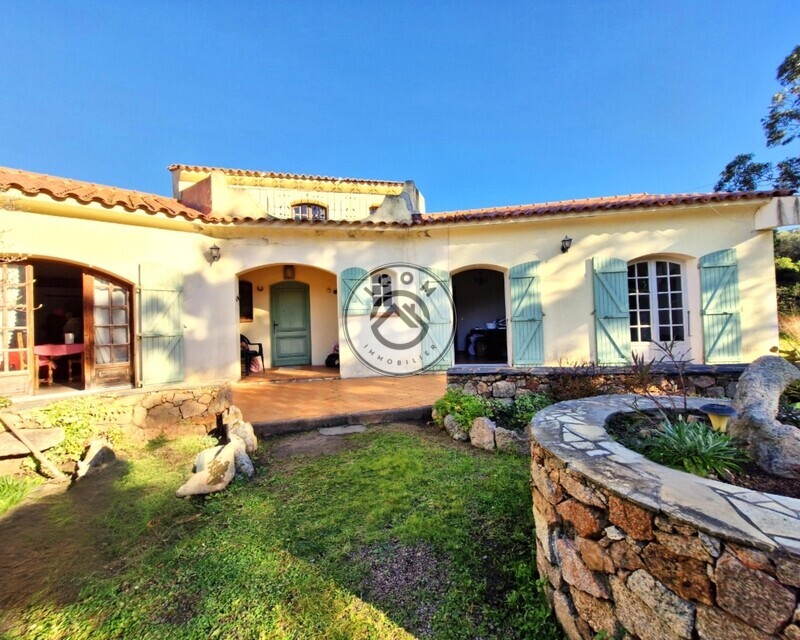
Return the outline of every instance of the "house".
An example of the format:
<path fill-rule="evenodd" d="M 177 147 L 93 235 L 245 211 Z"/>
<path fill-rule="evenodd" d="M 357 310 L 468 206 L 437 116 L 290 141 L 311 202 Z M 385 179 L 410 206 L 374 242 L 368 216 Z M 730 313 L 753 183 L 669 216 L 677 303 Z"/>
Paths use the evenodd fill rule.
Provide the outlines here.
<path fill-rule="evenodd" d="M 411 373 L 473 362 L 524 367 L 572 362 L 624 363 L 632 350 L 650 354 L 653 342 L 674 341 L 680 351 L 697 363 L 747 362 L 769 351 L 778 341 L 771 229 L 800 222 L 797 197 L 786 191 L 663 195 L 642 194 L 429 214 L 414 182 L 364 180 L 172 165 L 173 198 L 0 167 L 0 252 L 3 256 L 0 299 L 3 309 L 0 344 L 0 395 L 33 393 L 39 384 L 40 363 L 55 362 L 57 382 L 69 372 L 74 387 L 93 388 L 203 382 L 241 377 L 240 334 L 264 345 L 266 366 L 320 365 L 338 342 L 342 377 Z M 68 314 L 80 334 L 73 345 L 58 345 Z"/>

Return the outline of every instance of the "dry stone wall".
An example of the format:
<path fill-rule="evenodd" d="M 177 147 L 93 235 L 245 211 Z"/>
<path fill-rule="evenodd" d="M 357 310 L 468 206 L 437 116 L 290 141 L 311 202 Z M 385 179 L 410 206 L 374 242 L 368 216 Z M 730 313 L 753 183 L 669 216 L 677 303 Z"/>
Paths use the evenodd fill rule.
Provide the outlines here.
<path fill-rule="evenodd" d="M 644 640 L 688 639 L 721 640 L 800 639 L 800 500 L 760 493 L 662 467 L 610 440 L 603 426 L 608 415 L 630 409 L 634 403 L 647 410 L 652 404 L 634 396 L 604 396 L 555 404 L 534 416 L 531 470 L 538 572 L 547 581 L 546 592 L 561 626 L 570 639 L 588 640 L 603 630 L 610 637 L 640 638 Z M 704 402 L 700 399 L 689 401 L 695 408 Z"/>
<path fill-rule="evenodd" d="M 587 365 L 574 367 L 537 367 L 522 369 L 503 367 L 460 367 L 448 370 L 447 375 L 448 388 L 458 389 L 468 394 L 477 395 L 487 398 L 514 399 L 530 393 L 543 393 L 551 397 L 559 395 L 558 391 L 567 392 L 569 385 L 576 390 L 576 394 L 567 394 L 567 397 L 580 397 L 602 393 L 625 393 L 631 390 L 631 369 L 622 367 L 604 367 Z M 711 398 L 733 398 L 736 390 L 736 383 L 746 365 L 688 365 L 685 369 L 686 390 L 689 395 Z M 678 373 L 674 367 L 660 366 L 651 369 L 654 387 L 673 392 L 678 391 Z"/>
<path fill-rule="evenodd" d="M 123 427 L 128 426 L 158 430 L 183 422 L 191 422 L 212 426 L 216 425 L 217 417 L 231 405 L 231 387 L 227 384 L 218 384 L 193 387 L 163 388 L 152 390 L 137 390 L 125 391 L 113 394 L 92 396 L 110 408 L 109 422 Z M 53 402 L 37 400 L 34 404 L 13 405 L 3 411 L 19 416 L 18 426 L 25 428 L 41 428 L 48 425 L 42 425 L 37 420 L 35 410 Z"/>

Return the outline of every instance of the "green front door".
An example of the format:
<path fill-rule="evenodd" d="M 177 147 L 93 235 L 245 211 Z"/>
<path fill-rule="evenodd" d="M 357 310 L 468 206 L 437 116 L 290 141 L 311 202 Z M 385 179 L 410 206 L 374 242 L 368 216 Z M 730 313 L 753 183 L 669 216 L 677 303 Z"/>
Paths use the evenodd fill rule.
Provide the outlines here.
<path fill-rule="evenodd" d="M 297 282 L 283 282 L 270 286 L 272 329 L 272 366 L 303 365 L 311 364 L 309 285 Z"/>

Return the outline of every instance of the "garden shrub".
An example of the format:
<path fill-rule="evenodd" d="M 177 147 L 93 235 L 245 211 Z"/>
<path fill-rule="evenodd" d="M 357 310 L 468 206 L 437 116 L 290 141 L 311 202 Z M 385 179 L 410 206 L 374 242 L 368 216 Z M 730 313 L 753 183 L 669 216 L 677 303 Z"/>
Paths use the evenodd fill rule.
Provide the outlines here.
<path fill-rule="evenodd" d="M 475 418 L 491 415 L 491 408 L 489 402 L 479 396 L 467 394 L 458 389 L 448 389 L 443 397 L 436 401 L 433 406 L 436 425 L 444 426 L 444 420 L 447 415 L 452 415 L 460 429 L 464 432 L 468 432 Z"/>
<path fill-rule="evenodd" d="M 480 417 L 486 417 L 492 420 L 499 426 L 510 430 L 522 431 L 530 421 L 534 414 L 551 403 L 550 399 L 543 394 L 531 394 L 522 396 L 512 403 L 502 401 L 498 399 L 486 400 L 480 396 L 467 394 L 457 389 L 448 389 L 444 396 L 433 404 L 435 422 L 438 426 L 443 427 L 445 417 L 449 414 L 453 416 L 460 429 L 465 432 L 469 431 L 475 418 Z"/>
<path fill-rule="evenodd" d="M 523 431 L 530 422 L 534 414 L 552 403 L 548 396 L 541 394 L 530 394 L 518 397 L 514 403 L 507 403 L 495 399 L 490 402 L 491 415 L 487 415 L 499 426 L 506 429 L 518 431 Z"/>

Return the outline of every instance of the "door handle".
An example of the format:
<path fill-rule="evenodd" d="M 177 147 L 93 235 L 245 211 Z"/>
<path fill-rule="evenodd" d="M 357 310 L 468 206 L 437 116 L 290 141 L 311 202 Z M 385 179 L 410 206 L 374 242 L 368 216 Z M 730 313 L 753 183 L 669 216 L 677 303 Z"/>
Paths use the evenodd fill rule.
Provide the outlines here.
<path fill-rule="evenodd" d="M 278 323 L 276 322 L 274 322 L 273 325 L 273 332 L 276 332 L 278 327 Z"/>

